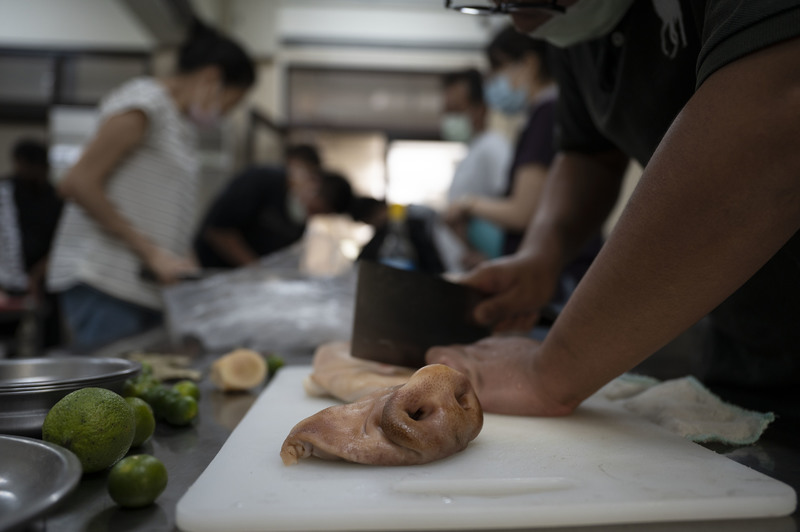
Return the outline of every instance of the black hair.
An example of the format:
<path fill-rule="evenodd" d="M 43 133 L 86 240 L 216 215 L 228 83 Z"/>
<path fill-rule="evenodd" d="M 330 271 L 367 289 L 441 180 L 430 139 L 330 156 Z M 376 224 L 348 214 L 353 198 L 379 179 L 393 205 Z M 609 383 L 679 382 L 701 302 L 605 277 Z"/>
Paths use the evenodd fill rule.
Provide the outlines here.
<path fill-rule="evenodd" d="M 544 79 L 550 80 L 552 76 L 548 63 L 548 46 L 545 41 L 534 39 L 517 31 L 513 26 L 508 26 L 495 36 L 486 48 L 486 52 L 492 69 L 496 71 L 506 60 L 521 61 L 529 52 L 538 55 L 540 59 L 540 76 Z"/>
<path fill-rule="evenodd" d="M 178 60 L 178 72 L 183 73 L 191 73 L 207 66 L 216 66 L 220 68 L 222 76 L 223 85 L 244 88 L 254 85 L 256 76 L 254 62 L 248 54 L 238 43 L 195 18 L 191 25 L 187 39 L 180 49 Z"/>
<path fill-rule="evenodd" d="M 381 211 L 387 208 L 386 202 L 372 197 L 363 196 L 353 197 L 349 210 L 349 213 L 353 220 L 361 222 L 368 222 L 373 218 Z"/>
<path fill-rule="evenodd" d="M 295 144 L 287 147 L 284 154 L 285 160 L 296 159 L 315 167 L 321 167 L 322 165 L 321 157 L 318 150 L 314 145 L 308 144 Z"/>
<path fill-rule="evenodd" d="M 347 179 L 340 174 L 326 171 L 322 173 L 320 185 L 320 195 L 328 205 L 332 212 L 339 213 L 347 212 L 350 207 L 353 197 L 352 188 Z"/>
<path fill-rule="evenodd" d="M 43 166 L 48 166 L 48 149 L 47 145 L 40 141 L 32 139 L 22 139 L 14 144 L 12 151 L 12 160 Z"/>
<path fill-rule="evenodd" d="M 473 68 L 465 70 L 445 74 L 443 81 L 444 88 L 448 88 L 459 83 L 466 83 L 468 90 L 468 98 L 470 103 L 476 105 L 480 105 L 484 104 L 483 78 L 481 74 L 478 70 Z"/>

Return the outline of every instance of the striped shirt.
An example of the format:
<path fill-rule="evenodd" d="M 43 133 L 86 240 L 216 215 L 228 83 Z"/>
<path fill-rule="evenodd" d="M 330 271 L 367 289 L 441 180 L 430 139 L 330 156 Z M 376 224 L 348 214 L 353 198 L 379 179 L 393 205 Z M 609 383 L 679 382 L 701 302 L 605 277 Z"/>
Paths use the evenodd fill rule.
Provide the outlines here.
<path fill-rule="evenodd" d="M 23 250 L 19 224 L 18 213 L 15 203 L 14 192 L 14 181 L 10 178 L 2 178 L 0 182 L 0 291 L 5 290 L 23 292 L 28 289 L 28 279 L 24 266 Z"/>
<path fill-rule="evenodd" d="M 106 194 L 125 219 L 157 245 L 180 256 L 187 256 L 190 252 L 195 219 L 197 188 L 199 184 L 199 166 L 196 151 L 196 132 L 191 123 L 182 116 L 164 87 L 153 78 L 137 78 L 123 85 L 113 92 L 100 104 L 100 121 L 131 110 L 141 110 L 148 117 L 148 127 L 142 143 L 117 167 L 107 181 Z M 142 261 L 126 244 L 103 229 L 78 204 L 67 204 L 61 220 L 52 255 L 48 280 L 49 287 L 56 292 L 63 291 L 79 283 L 85 283 L 114 297 L 150 308 L 160 309 L 162 304 L 158 286 L 141 278 Z"/>

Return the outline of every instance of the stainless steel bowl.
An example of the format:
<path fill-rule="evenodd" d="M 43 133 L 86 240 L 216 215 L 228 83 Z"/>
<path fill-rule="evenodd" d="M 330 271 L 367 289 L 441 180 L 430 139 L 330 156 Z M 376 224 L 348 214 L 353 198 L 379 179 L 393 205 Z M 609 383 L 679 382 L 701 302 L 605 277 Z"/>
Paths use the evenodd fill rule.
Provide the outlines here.
<path fill-rule="evenodd" d="M 125 380 L 135 376 L 141 371 L 141 365 L 137 362 L 116 358 L 60 357 L 58 358 L 40 358 L 0 360 L 0 434 L 13 434 L 39 436 L 44 418 L 51 407 L 63 397 L 73 391 L 86 387 L 102 387 L 121 393 Z"/>
<path fill-rule="evenodd" d="M 0 435 L 0 480 L 0 530 L 7 530 L 20 527 L 43 514 L 59 502 L 76 487 L 81 477 L 82 471 L 80 461 L 72 452 L 53 444 L 25 437 Z"/>

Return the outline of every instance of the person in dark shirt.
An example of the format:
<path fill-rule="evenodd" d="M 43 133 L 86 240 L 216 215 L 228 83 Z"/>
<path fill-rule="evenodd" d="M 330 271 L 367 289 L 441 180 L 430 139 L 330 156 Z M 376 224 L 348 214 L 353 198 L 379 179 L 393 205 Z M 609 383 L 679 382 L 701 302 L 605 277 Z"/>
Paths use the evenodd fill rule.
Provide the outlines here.
<path fill-rule="evenodd" d="M 454 216 L 475 217 L 489 221 L 503 229 L 502 256 L 511 255 L 517 251 L 522 241 L 524 231 L 535 214 L 543 193 L 549 169 L 556 155 L 555 130 L 558 90 L 549 65 L 548 53 L 549 45 L 543 41 L 533 39 L 509 26 L 498 33 L 485 49 L 491 68 L 490 80 L 486 85 L 487 102 L 496 110 L 511 115 L 526 112 L 526 121 L 516 140 L 505 196 L 501 198 L 467 196 L 455 203 L 448 212 L 448 217 Z M 550 312 L 557 312 L 562 308 L 602 247 L 603 240 L 599 231 L 565 267 L 560 277 L 556 291 L 548 306 Z"/>
<path fill-rule="evenodd" d="M 517 137 L 503 197 L 498 198 L 465 196 L 450 207 L 448 217 L 456 214 L 484 219 L 500 227 L 503 231 L 502 255 L 512 254 L 518 247 L 524 230 L 534 213 L 551 163 L 555 155 L 554 130 L 557 89 L 547 64 L 547 45 L 519 33 L 510 26 L 496 34 L 485 50 L 492 69 L 484 89 L 487 103 L 492 109 L 512 117 L 525 112 L 525 124 Z"/>
<path fill-rule="evenodd" d="M 36 140 L 25 139 L 16 143 L 12 151 L 13 171 L 9 179 L 13 192 L 13 197 L 16 213 L 16 223 L 20 238 L 22 266 L 28 280 L 26 292 L 37 296 L 42 290 L 48 257 L 63 204 L 55 189 L 49 182 L 49 165 L 46 145 Z"/>
<path fill-rule="evenodd" d="M 635 366 L 706 315 L 710 326 L 706 383 L 752 391 L 757 396 L 795 397 L 800 375 L 800 155 L 796 145 L 800 134 L 800 3 L 792 0 L 753 3 L 730 0 L 577 1 L 558 0 L 550 5 L 513 6 L 516 29 L 556 44 L 552 65 L 560 88 L 557 138 L 559 149 L 538 210 L 517 254 L 480 268 L 465 282 L 492 295 L 476 308 L 476 318 L 498 331 L 528 329 L 552 293 L 560 268 L 601 225 L 616 202 L 629 157 L 644 165 L 643 176 L 608 240 L 542 344 L 516 337 L 492 338 L 473 345 L 430 350 L 426 361 L 444 363 L 471 375 L 481 403 L 488 412 L 530 415 L 566 415 L 611 379 Z M 774 400 L 769 409 L 788 404 Z"/>
<path fill-rule="evenodd" d="M 13 172 L 3 183 L 8 193 L 0 220 L 6 242 L 11 237 L 17 248 L 13 252 L 6 250 L 0 254 L 7 260 L 13 260 L 14 264 L 2 262 L 0 266 L 6 275 L 15 270 L 16 278 L 11 286 L 0 286 L 0 301 L 7 299 L 8 294 L 29 298 L 34 301 L 37 312 L 41 317 L 40 347 L 48 347 L 60 343 L 60 319 L 55 295 L 46 292 L 44 282 L 50 250 L 63 205 L 62 201 L 49 181 L 48 147 L 43 143 L 29 138 L 17 142 L 12 150 Z M 13 319 L 0 323 L 0 336 L 7 337 L 16 334 L 20 321 Z"/>
<path fill-rule="evenodd" d="M 302 238 L 308 217 L 318 214 L 346 212 L 352 197 L 351 187 L 345 177 L 319 169 L 319 156 L 312 156 L 312 151 L 295 149 L 288 152 L 286 167 L 262 166 L 249 168 L 236 176 L 213 203 L 195 240 L 195 252 L 200 263 L 205 268 L 233 268 L 255 263 L 262 257 L 289 246 Z"/>

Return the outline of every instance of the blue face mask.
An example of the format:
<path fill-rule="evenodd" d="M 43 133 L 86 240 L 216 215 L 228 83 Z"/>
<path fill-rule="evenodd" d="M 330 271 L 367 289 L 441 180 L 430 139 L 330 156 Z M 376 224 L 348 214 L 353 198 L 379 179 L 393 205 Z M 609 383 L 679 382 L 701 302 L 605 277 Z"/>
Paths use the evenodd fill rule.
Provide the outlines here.
<path fill-rule="evenodd" d="M 505 114 L 512 115 L 522 112 L 527 107 L 528 101 L 528 94 L 525 88 L 514 88 L 506 74 L 499 74 L 492 77 L 485 86 L 484 94 L 487 104 L 492 108 Z"/>

